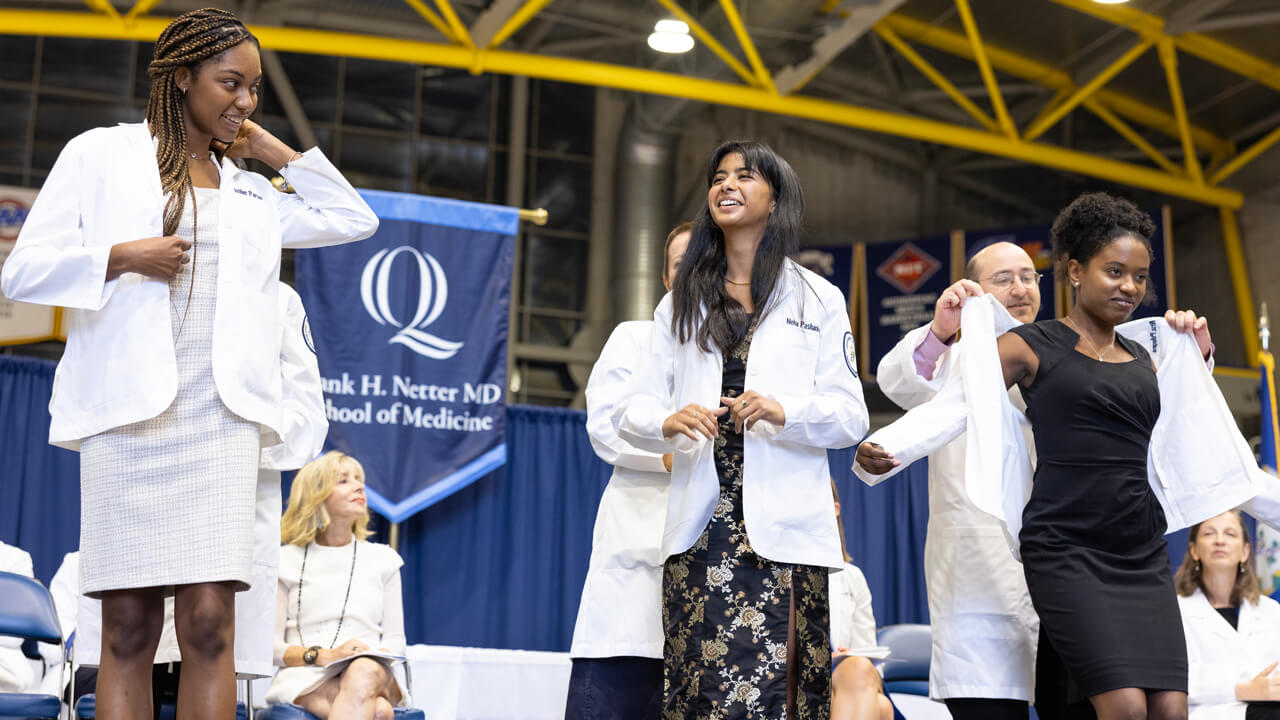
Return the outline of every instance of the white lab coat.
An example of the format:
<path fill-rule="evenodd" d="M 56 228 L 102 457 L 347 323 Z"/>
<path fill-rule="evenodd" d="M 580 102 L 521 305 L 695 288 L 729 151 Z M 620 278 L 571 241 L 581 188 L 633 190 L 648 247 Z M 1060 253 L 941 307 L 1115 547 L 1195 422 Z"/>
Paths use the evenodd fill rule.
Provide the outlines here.
<path fill-rule="evenodd" d="M 1188 650 L 1189 674 L 1188 693 L 1190 720 L 1245 720 L 1247 705 L 1235 699 L 1235 684 L 1250 680 L 1270 664 L 1280 659 L 1280 604 L 1266 596 L 1260 596 L 1256 605 L 1243 600 L 1239 608 L 1238 629 L 1234 629 L 1211 605 L 1205 595 L 1198 588 L 1192 596 L 1178 598 Z"/>
<path fill-rule="evenodd" d="M 844 566 L 831 494 L 826 450 L 856 444 L 868 428 L 868 416 L 856 367 L 855 347 L 843 294 L 824 279 L 788 260 L 779 274 L 769 312 L 755 330 L 746 367 L 745 388 L 773 398 L 784 408 L 785 424 L 781 427 L 762 421 L 744 433 L 743 517 L 754 551 L 771 561 L 837 568 Z M 656 453 L 675 452 L 663 548 L 664 557 L 680 553 L 692 546 L 707 526 L 720 496 L 714 461 L 714 443 L 704 438 L 694 441 L 680 434 L 669 441 L 663 437 L 662 424 L 672 411 L 694 402 L 711 409 L 720 406 L 723 361 L 720 351 L 702 352 L 694 339 L 680 344 L 672 331 L 672 296 L 668 293 L 655 312 L 651 361 L 637 380 L 634 393 L 621 403 L 613 419 L 621 437 L 633 446 Z"/>
<path fill-rule="evenodd" d="M 868 650 L 876 646 L 876 625 L 872 605 L 872 595 L 864 575 L 860 569 L 846 562 L 841 571 L 829 571 L 829 602 L 830 634 L 832 649 L 843 648 L 851 651 Z"/>
<path fill-rule="evenodd" d="M 8 299 L 68 307 L 68 342 L 55 377 L 51 404 L 50 443 L 75 450 L 82 439 L 115 427 L 154 417 L 170 405 L 177 392 L 177 372 L 170 321 L 169 281 L 128 272 L 109 282 L 105 278 L 110 248 L 116 244 L 162 234 L 163 197 L 155 160 L 155 145 L 144 123 L 93 129 L 72 139 L 62 151 L 34 203 L 0 277 L 0 285 Z M 363 239 L 377 231 L 377 218 L 347 181 L 316 148 L 280 171 L 297 194 L 278 193 L 267 179 L 224 160 L 221 169 L 219 233 L 218 303 L 213 334 L 213 379 L 224 403 L 236 414 L 261 425 L 268 440 L 281 430 L 279 335 L 271 310 L 276 307 L 281 247 L 315 247 Z"/>
<path fill-rule="evenodd" d="M 0 692 L 29 693 L 35 691 L 39 685 L 44 664 L 42 660 L 33 660 L 25 656 L 21 649 L 23 639 L 0 635 Z M 32 560 L 30 554 L 20 548 L 0 542 L 0 571 L 12 573 L 28 577 L 34 577 Z"/>
<path fill-rule="evenodd" d="M 1117 332 L 1142 345 L 1152 356 L 1159 385 L 1161 412 L 1151 435 L 1148 453 L 1148 481 L 1163 510 L 1171 533 L 1222 513 L 1262 494 L 1269 499 L 1277 493 L 1273 479 L 1258 467 L 1191 335 L 1174 331 L 1162 318 L 1149 318 L 1118 325 Z M 903 464 L 872 480 L 879 482 L 966 432 L 966 490 L 974 506 L 1003 519 L 1011 549 L 1016 553 L 1022 510 L 1029 497 L 1033 472 L 1023 428 L 1028 422 L 1024 414 L 1013 406 L 1005 390 L 995 337 L 1018 324 L 999 303 L 988 295 L 968 301 L 962 313 L 962 361 L 956 374 L 932 400 L 913 409 L 897 421 L 867 438 L 883 446 Z M 1261 520 L 1273 524 L 1280 520 L 1272 511 L 1280 509 L 1280 502 L 1247 505 Z"/>
<path fill-rule="evenodd" d="M 621 322 L 611 334 L 593 368 L 586 387 L 587 428 L 593 450 L 615 469 L 602 496 L 594 527 L 592 553 L 579 608 L 570 654 L 574 659 L 628 656 L 661 659 L 664 637 L 661 612 L 662 538 L 670 477 L 659 454 L 638 450 L 619 438 L 611 420 L 617 404 L 630 389 L 634 369 L 648 359 L 652 321 Z"/>
<path fill-rule="evenodd" d="M 281 491 L 281 471 L 300 468 L 321 452 L 328 428 L 317 358 L 312 346 L 306 312 L 299 295 L 292 287 L 281 282 L 278 298 L 278 311 L 281 346 L 282 414 L 281 444 L 262 449 L 256 494 L 252 587 L 236 595 L 235 667 L 239 677 L 269 677 L 275 674 L 273 640 L 276 623 L 276 591 L 280 549 Z"/>
<path fill-rule="evenodd" d="M 242 677 L 269 677 L 274 674 L 273 647 L 275 628 L 277 573 L 279 560 L 281 500 L 280 471 L 299 468 L 320 453 L 328 430 L 317 358 L 311 347 L 306 313 L 298 294 L 286 284 L 280 284 L 277 307 L 282 393 L 281 444 L 262 449 L 257 490 L 254 531 L 255 539 L 252 583 L 249 589 L 236 595 L 236 629 L 234 655 L 237 674 Z M 81 595 L 76 646 L 78 664 L 99 665 L 101 638 L 101 602 Z M 181 657 L 173 624 L 173 597 L 165 600 L 165 621 L 154 664 L 181 661 Z M 74 555 L 68 555 L 59 571 L 60 576 Z"/>
<path fill-rule="evenodd" d="M 959 698 L 988 698 L 1032 701 L 1039 621 L 1032 605 L 1021 564 L 1011 556 L 999 518 L 979 510 L 968 498 L 964 481 L 966 441 L 963 435 L 939 447 L 929 458 L 929 517 L 924 556 L 924 565 L 932 632 L 930 696 L 936 699 Z M 917 372 L 913 355 L 930 326 L 926 325 L 909 332 L 881 361 L 876 374 L 880 387 L 891 400 L 908 410 L 930 400 L 954 373 L 960 356 L 959 346 L 952 346 L 940 358 L 932 380 L 923 379 Z M 1009 389 L 1010 399 L 1019 408 L 1026 409 L 1017 387 Z M 856 474 L 868 480 L 870 475 L 855 465 Z"/>

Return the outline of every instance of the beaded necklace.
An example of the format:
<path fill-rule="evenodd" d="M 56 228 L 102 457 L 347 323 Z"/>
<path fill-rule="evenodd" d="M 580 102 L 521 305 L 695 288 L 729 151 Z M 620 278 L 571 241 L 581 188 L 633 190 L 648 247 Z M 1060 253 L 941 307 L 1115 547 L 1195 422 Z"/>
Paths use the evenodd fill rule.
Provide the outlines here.
<path fill-rule="evenodd" d="M 352 539 L 352 562 L 348 581 L 348 585 L 339 620 L 333 639 L 328 647 L 331 649 L 335 646 L 344 620 L 353 580 L 358 545 L 358 541 Z M 309 647 L 302 638 L 302 596 L 303 580 L 310 543 L 304 547 L 304 555 L 300 572 L 298 586 L 297 615 L 297 624 L 300 644 L 304 647 Z"/>

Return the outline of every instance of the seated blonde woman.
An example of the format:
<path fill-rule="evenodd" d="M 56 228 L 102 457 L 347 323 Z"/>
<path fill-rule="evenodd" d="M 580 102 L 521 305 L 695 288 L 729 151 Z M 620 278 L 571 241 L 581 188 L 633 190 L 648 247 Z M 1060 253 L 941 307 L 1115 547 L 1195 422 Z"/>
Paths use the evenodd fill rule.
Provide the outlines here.
<path fill-rule="evenodd" d="M 295 703 L 321 719 L 392 720 L 394 706 L 405 706 L 409 702 L 401 664 L 364 657 L 351 661 L 335 676 L 325 667 L 362 651 L 377 650 L 403 656 L 406 646 L 399 570 L 404 561 L 389 546 L 365 542 L 370 533 L 363 470 L 355 458 L 331 451 L 301 469 L 294 480 L 281 525 L 282 546 L 279 563 L 274 663 L 280 666 L 267 695 L 267 703 Z"/>

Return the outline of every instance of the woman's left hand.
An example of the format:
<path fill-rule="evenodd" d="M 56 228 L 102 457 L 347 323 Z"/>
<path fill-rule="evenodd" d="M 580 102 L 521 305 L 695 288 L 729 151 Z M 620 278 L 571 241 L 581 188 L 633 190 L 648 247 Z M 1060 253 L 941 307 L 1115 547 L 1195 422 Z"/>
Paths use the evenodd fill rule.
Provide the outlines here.
<path fill-rule="evenodd" d="M 1212 343 L 1207 318 L 1199 317 L 1191 310 L 1184 310 L 1178 311 L 1170 310 L 1165 313 L 1165 319 L 1175 331 L 1183 333 L 1192 333 L 1196 341 L 1202 356 L 1207 358 L 1212 348 Z"/>
<path fill-rule="evenodd" d="M 753 390 L 748 390 L 738 397 L 721 397 L 722 404 L 729 408 L 735 430 L 739 433 L 743 432 L 744 425 L 747 430 L 751 429 L 758 421 L 763 420 L 780 427 L 785 426 L 785 412 L 781 405 L 776 401 Z"/>

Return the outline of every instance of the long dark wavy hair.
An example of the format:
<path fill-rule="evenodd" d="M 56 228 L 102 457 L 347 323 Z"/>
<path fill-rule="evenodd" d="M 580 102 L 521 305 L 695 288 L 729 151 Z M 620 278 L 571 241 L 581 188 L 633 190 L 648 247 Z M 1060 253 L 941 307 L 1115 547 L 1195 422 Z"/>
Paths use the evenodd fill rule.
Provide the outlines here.
<path fill-rule="evenodd" d="M 724 354 L 740 343 L 749 332 L 751 321 L 744 307 L 725 291 L 726 256 L 724 232 L 713 222 L 708 204 L 704 203 L 694 221 L 690 240 L 673 285 L 672 331 L 682 343 L 695 339 L 700 350 L 710 352 L 712 345 Z M 766 144 L 752 141 L 728 141 L 717 147 L 708 160 L 706 177 L 709 190 L 722 160 L 730 154 L 740 154 L 746 167 L 764 179 L 772 190 L 775 206 L 755 255 L 751 280 L 751 296 L 757 323 L 768 313 L 774 300 L 774 291 L 787 259 L 797 253 L 803 228 L 804 198 L 797 176 L 789 164 Z"/>

